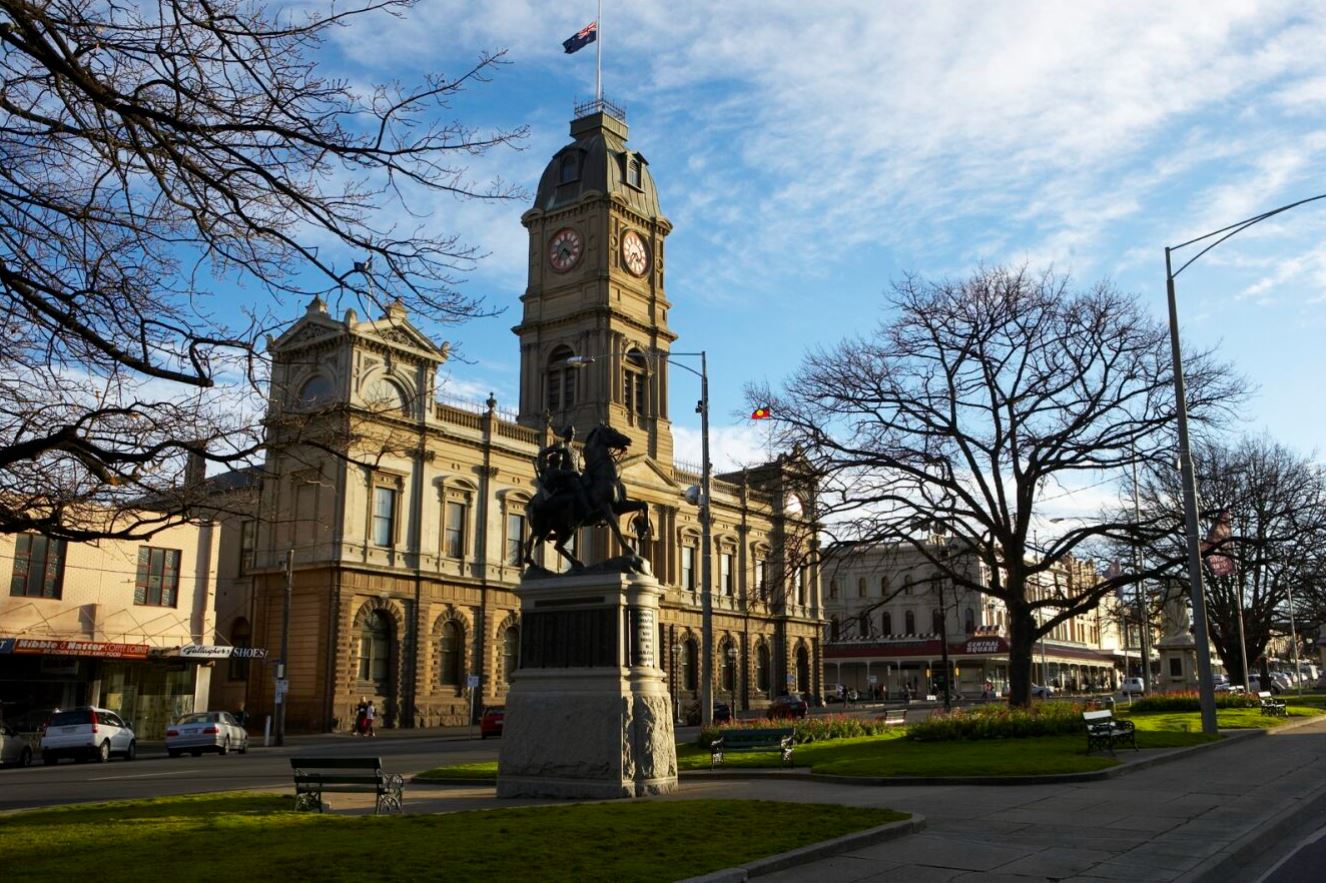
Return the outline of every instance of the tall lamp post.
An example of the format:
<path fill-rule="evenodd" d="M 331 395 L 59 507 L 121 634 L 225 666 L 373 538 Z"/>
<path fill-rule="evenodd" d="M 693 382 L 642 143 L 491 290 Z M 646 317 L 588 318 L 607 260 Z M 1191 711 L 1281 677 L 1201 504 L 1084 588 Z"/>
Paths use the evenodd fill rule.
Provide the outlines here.
<path fill-rule="evenodd" d="M 1199 515 L 1197 503 L 1194 472 L 1190 449 L 1185 386 L 1182 367 L 1176 299 L 1175 280 L 1184 270 L 1216 246 L 1253 225 L 1301 205 L 1326 198 L 1326 194 L 1320 194 L 1267 211 L 1176 245 L 1165 247 L 1166 281 L 1169 322 L 1175 390 L 1180 462 L 1183 494 L 1193 626 L 1198 669 L 1199 694 L 1203 732 L 1212 735 L 1218 733 L 1204 590 L 1201 569 L 1201 553 L 1198 536 Z M 1172 254 L 1186 247 L 1205 243 L 1198 252 L 1177 268 L 1173 268 Z"/>
<path fill-rule="evenodd" d="M 711 580 L 712 576 L 712 515 L 710 509 L 712 471 L 709 454 L 709 404 L 706 351 L 692 352 L 673 352 L 649 347 L 645 353 L 661 361 L 679 357 L 699 357 L 700 370 L 679 362 L 673 364 L 700 378 L 701 395 L 695 409 L 701 418 L 702 453 L 701 484 L 698 494 L 688 500 L 698 506 L 701 523 L 703 547 L 701 561 L 702 645 L 700 673 L 701 724 L 708 726 L 713 722 L 713 648 Z M 575 355 L 564 360 L 564 365 L 579 368 L 595 363 L 595 357 Z"/>

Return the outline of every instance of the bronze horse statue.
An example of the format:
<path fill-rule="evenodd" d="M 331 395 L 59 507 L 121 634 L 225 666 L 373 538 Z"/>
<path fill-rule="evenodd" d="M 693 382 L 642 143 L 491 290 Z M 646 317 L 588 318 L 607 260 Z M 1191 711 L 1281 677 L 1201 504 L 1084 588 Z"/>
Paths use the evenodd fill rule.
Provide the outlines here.
<path fill-rule="evenodd" d="M 579 528 L 607 524 L 623 549 L 631 549 L 619 526 L 619 517 L 627 513 L 644 513 L 647 528 L 647 502 L 629 499 L 618 473 L 616 455 L 630 447 L 630 438 L 602 423 L 588 433 L 583 446 L 584 471 L 570 476 L 580 487 L 563 487 L 550 494 L 539 494 L 526 506 L 530 532 L 522 557 L 529 567 L 538 567 L 532 555 L 536 544 L 552 540 L 556 551 L 576 569 L 585 567 L 565 546 Z"/>

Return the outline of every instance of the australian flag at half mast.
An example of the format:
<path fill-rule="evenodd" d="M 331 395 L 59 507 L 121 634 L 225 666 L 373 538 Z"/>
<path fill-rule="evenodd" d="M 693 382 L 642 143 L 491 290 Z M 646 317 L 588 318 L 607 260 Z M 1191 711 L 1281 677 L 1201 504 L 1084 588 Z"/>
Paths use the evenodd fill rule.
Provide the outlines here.
<path fill-rule="evenodd" d="M 563 42 L 564 49 L 566 54 L 571 54 L 588 45 L 596 41 L 597 37 L 597 20 L 586 26 L 574 35 Z"/>

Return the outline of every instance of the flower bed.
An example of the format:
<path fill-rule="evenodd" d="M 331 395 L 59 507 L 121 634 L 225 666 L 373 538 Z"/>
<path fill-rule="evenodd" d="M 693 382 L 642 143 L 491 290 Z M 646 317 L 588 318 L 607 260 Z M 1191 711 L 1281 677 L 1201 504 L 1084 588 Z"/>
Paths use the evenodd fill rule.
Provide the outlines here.
<path fill-rule="evenodd" d="M 1135 700 L 1130 707 L 1133 712 L 1195 712 L 1200 710 L 1199 694 L 1195 692 L 1177 692 L 1156 694 Z M 1214 696 L 1216 708 L 1248 708 L 1259 707 L 1260 701 L 1257 696 L 1239 693 L 1219 693 Z"/>
<path fill-rule="evenodd" d="M 928 719 L 907 724 L 906 738 L 916 741 L 972 740 L 1076 734 L 1082 730 L 1082 714 L 1087 705 L 1055 702 L 1035 705 L 1030 708 L 1015 708 L 999 705 L 990 705 L 947 712 L 935 711 Z"/>
<path fill-rule="evenodd" d="M 844 715 L 817 715 L 797 720 L 744 720 L 702 728 L 695 743 L 707 749 L 709 744 L 724 733 L 736 730 L 793 727 L 794 737 L 797 743 L 817 742 L 837 739 L 879 735 L 897 728 L 884 726 L 883 717 L 866 719 Z"/>

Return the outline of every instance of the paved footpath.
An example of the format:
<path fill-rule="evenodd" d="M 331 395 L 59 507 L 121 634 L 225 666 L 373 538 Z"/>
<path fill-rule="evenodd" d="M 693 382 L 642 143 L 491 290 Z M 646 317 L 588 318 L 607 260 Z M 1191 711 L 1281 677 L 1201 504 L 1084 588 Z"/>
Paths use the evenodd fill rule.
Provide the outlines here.
<path fill-rule="evenodd" d="M 841 854 L 759 878 L 772 883 L 819 881 L 980 881 L 986 883 L 1045 881 L 1168 881 L 1224 883 L 1254 882 L 1326 820 L 1326 718 L 1264 734 L 1247 737 L 1103 780 L 1066 784 L 919 786 L 852 785 L 792 778 L 776 774 L 750 778 L 686 776 L 677 794 L 656 799 L 742 798 L 888 807 L 925 816 L 925 830 L 888 842 L 845 849 Z M 492 787 L 445 787 L 417 784 L 406 786 L 406 813 L 442 812 L 561 802 L 538 800 L 496 800 Z M 368 795 L 327 795 L 335 812 L 371 812 Z M 726 874 L 720 879 L 740 879 L 740 874 Z M 1137 757 L 1124 749 L 1120 759 Z M 1143 759 L 1163 752 L 1141 752 Z"/>
<path fill-rule="evenodd" d="M 1302 832 L 1316 829 L 1326 814 L 1326 719 L 1200 752 L 1103 781 L 1058 785 L 858 788 L 858 799 L 849 801 L 841 786 L 828 786 L 824 800 L 888 806 L 925 815 L 926 830 L 902 839 L 863 848 L 762 878 L 768 881 L 981 881 L 985 883 L 1044 881 L 1255 881 L 1280 858 L 1280 851 L 1302 841 Z M 762 796 L 772 799 L 809 799 L 813 785 L 766 783 Z"/>

